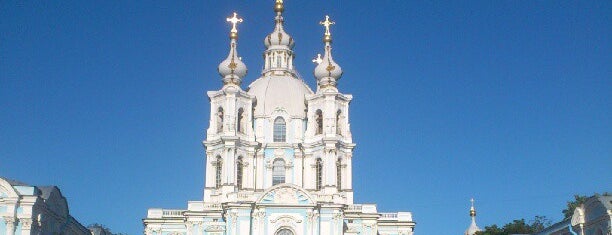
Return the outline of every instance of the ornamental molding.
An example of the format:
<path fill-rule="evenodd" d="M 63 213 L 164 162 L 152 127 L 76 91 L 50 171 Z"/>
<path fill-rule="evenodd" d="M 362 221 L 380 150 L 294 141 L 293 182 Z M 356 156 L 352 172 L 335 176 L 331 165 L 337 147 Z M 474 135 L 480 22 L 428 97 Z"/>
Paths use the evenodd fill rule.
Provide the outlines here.
<path fill-rule="evenodd" d="M 302 220 L 293 216 L 289 215 L 282 215 L 278 217 L 278 218 L 270 220 L 271 223 L 276 223 L 280 222 L 281 224 L 298 223 L 302 223 Z"/>
<path fill-rule="evenodd" d="M 24 218 L 20 219 L 21 224 L 22 222 L 22 227 L 25 229 L 30 229 L 32 225 L 33 220 L 29 218 Z"/>
<path fill-rule="evenodd" d="M 315 201 L 311 195 L 303 189 L 298 186 L 287 183 L 274 186 L 265 191 L 258 199 L 256 203 L 277 204 L 311 204 Z"/>
<path fill-rule="evenodd" d="M 16 222 L 18 222 L 18 221 L 15 217 L 11 216 L 3 216 L 3 218 L 7 226 L 15 226 Z"/>
<path fill-rule="evenodd" d="M 207 232 L 221 232 L 225 231 L 225 230 L 224 226 L 216 225 L 209 225 L 211 226 L 206 226 L 208 227 L 204 230 Z"/>

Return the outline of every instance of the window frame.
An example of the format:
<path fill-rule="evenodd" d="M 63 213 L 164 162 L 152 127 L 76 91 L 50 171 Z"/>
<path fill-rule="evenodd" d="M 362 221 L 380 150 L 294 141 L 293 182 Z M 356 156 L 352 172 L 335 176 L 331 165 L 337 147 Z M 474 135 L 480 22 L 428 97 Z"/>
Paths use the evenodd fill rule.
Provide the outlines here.
<path fill-rule="evenodd" d="M 283 117 L 279 116 L 274 119 L 273 126 L 273 142 L 278 143 L 282 143 L 287 142 L 287 123 Z"/>

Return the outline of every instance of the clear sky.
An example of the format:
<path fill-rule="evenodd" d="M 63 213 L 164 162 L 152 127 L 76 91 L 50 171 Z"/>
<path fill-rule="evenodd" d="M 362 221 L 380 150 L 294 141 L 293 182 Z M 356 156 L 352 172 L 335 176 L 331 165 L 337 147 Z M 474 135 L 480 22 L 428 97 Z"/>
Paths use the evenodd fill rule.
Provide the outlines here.
<path fill-rule="evenodd" d="M 384 0 L 299 1 L 286 0 L 286 30 L 295 38 L 296 66 L 308 84 L 314 87 L 312 58 L 323 50 L 321 39 L 323 30 L 317 23 L 328 13 L 334 21 L 334 56 L 345 72 L 338 85 L 341 92 L 353 94 L 350 122 L 357 147 L 354 156 L 355 203 L 377 203 L 380 211 L 413 211 L 419 235 L 462 234 L 469 224 L 469 198 L 476 197 L 479 226 L 544 215 L 557 222 L 566 203 L 573 195 L 612 191 L 612 1 L 453 1 L 447 2 Z M 202 200 L 205 151 L 201 144 L 208 124 L 209 104 L 204 92 L 221 88 L 221 80 L 215 68 L 227 56 L 229 27 L 224 19 L 236 10 L 246 20 L 240 27 L 239 51 L 250 71 L 242 88 L 257 78 L 262 66 L 263 39 L 273 28 L 272 1 L 7 1 L 0 2 L 0 175 L 36 185 L 58 185 L 68 199 L 71 213 L 85 225 L 96 222 L 109 226 L 113 231 L 142 234 L 142 219 L 150 207 L 185 209 L 188 200 Z"/>

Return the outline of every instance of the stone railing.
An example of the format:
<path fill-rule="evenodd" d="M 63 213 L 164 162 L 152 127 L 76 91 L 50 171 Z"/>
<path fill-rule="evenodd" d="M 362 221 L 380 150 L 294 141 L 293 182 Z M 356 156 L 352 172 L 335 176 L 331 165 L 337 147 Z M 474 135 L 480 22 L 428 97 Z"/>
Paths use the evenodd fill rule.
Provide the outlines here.
<path fill-rule="evenodd" d="M 148 209 L 147 218 L 150 219 L 169 218 L 178 218 L 183 217 L 183 212 L 184 214 L 185 210 L 166 210 L 158 208 Z"/>
<path fill-rule="evenodd" d="M 184 214 L 185 210 L 163 210 L 163 212 L 162 216 L 165 218 L 179 217 L 183 217 L 183 212 Z"/>
<path fill-rule="evenodd" d="M 347 205 L 346 209 L 345 210 L 346 212 L 359 213 L 377 213 L 377 209 L 375 204 L 353 204 L 351 205 Z"/>
<path fill-rule="evenodd" d="M 352 205 L 348 205 L 346 209 L 346 212 L 359 212 L 359 214 L 362 210 L 362 205 L 360 204 L 354 204 Z"/>
<path fill-rule="evenodd" d="M 249 192 L 238 192 L 237 197 L 239 201 L 253 201 L 253 194 Z"/>
<path fill-rule="evenodd" d="M 398 218 L 398 214 L 396 213 L 380 213 L 380 220 L 396 220 Z"/>
<path fill-rule="evenodd" d="M 379 213 L 380 217 L 379 220 L 387 221 L 388 220 L 402 222 L 412 222 L 412 213 L 408 212 L 399 212 L 395 213 Z"/>

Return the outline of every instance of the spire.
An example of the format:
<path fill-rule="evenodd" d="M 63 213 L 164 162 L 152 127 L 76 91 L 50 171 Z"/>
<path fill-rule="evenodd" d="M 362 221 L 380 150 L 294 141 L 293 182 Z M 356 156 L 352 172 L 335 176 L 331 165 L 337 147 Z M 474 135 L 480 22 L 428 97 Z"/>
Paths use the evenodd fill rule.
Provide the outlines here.
<path fill-rule="evenodd" d="M 469 201 L 471 201 L 470 214 L 471 219 L 471 223 L 467 230 L 465 231 L 464 235 L 474 235 L 476 232 L 481 231 L 482 231 L 476 224 L 476 219 L 475 221 L 476 215 L 476 211 L 474 205 L 474 200 L 473 198 Z"/>
<path fill-rule="evenodd" d="M 221 76 L 223 80 L 224 85 L 240 85 L 243 77 L 247 75 L 247 69 L 245 64 L 241 61 L 241 57 L 238 56 L 237 47 L 238 32 L 237 28 L 237 24 L 243 22 L 243 19 L 239 18 L 238 17 L 237 13 L 233 12 L 233 17 L 225 19 L 232 24 L 232 28 L 230 31 L 230 50 L 227 58 L 220 63 L 218 67 L 218 71 Z"/>
<path fill-rule="evenodd" d="M 265 37 L 264 44 L 267 50 L 264 53 L 264 58 L 265 60 L 263 73 L 267 75 L 273 74 L 278 75 L 294 74 L 293 64 L 294 54 L 292 50 L 294 46 L 294 40 L 284 29 L 284 19 L 282 15 L 284 8 L 283 0 L 275 0 L 274 10 L 276 14 L 274 31 Z"/>
<path fill-rule="evenodd" d="M 280 13 L 284 12 L 284 9 L 283 0 L 276 0 L 275 6 L 274 7 L 274 11 L 280 14 Z"/>
<path fill-rule="evenodd" d="M 332 35 L 331 36 L 330 26 L 336 23 L 330 20 L 329 16 L 326 16 L 324 21 L 319 22 L 325 29 L 323 40 L 325 44 L 325 49 L 324 56 L 321 61 L 315 68 L 314 72 L 319 88 L 326 88 L 331 87 L 335 88 L 338 80 L 340 79 L 343 73 L 341 68 L 333 59 L 331 51 Z"/>

